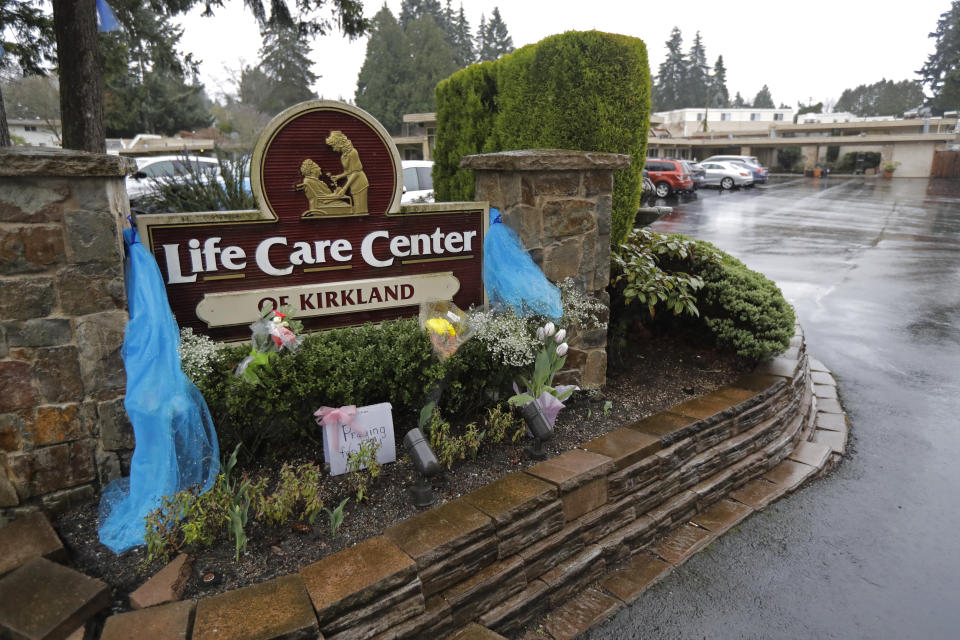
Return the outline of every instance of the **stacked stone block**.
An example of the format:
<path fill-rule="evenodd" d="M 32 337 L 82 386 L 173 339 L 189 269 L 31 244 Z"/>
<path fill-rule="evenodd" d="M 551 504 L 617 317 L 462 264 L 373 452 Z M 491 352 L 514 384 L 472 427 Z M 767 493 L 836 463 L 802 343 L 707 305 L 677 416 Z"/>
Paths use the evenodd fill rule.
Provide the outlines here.
<path fill-rule="evenodd" d="M 525 150 L 468 156 L 462 160 L 461 166 L 475 171 L 476 199 L 488 201 L 500 210 L 503 222 L 516 232 L 534 260 L 550 281 L 557 282 L 570 277 L 580 291 L 602 301 L 609 307 L 609 298 L 606 290 L 610 277 L 610 237 L 612 218 L 613 171 L 630 165 L 627 155 L 559 150 Z M 567 340 L 570 346 L 566 368 L 556 380 L 588 387 L 604 386 L 606 373 L 606 331 L 601 329 L 569 334 Z"/>
<path fill-rule="evenodd" d="M 4 391 L 0 396 L 0 520 L 39 504 L 54 509 L 93 495 L 96 486 L 120 474 L 121 454 L 132 447 L 132 434 L 121 403 L 125 380 L 120 350 L 127 318 L 122 266 L 123 252 L 119 225 L 128 208 L 122 177 L 134 167 L 131 160 L 81 152 L 35 149 L 0 149 L 0 386 Z"/>

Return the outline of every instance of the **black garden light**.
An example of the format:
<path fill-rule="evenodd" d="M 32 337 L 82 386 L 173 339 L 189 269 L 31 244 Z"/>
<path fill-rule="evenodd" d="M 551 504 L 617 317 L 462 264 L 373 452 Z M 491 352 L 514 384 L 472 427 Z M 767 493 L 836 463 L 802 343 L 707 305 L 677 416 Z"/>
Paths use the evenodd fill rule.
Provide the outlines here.
<path fill-rule="evenodd" d="M 410 457 L 419 475 L 415 484 L 408 489 L 411 500 L 415 506 L 422 508 L 429 506 L 435 502 L 436 498 L 431 485 L 429 479 L 440 471 L 440 465 L 434 453 L 419 428 L 414 428 L 407 433 L 403 440 L 404 449 Z"/>

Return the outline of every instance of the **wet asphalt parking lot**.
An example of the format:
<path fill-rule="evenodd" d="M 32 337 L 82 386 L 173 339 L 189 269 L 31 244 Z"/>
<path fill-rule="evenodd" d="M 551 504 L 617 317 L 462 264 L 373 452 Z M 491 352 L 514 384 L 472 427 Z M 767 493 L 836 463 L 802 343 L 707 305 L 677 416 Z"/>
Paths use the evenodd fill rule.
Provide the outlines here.
<path fill-rule="evenodd" d="M 795 307 L 806 334 L 809 353 L 832 369 L 852 427 L 847 456 L 837 470 L 748 519 L 645 593 L 640 600 L 585 636 L 590 640 L 650 638 L 893 638 L 960 639 L 960 181 L 862 178 L 775 178 L 767 185 L 734 192 L 701 191 L 697 197 L 667 200 L 674 213 L 652 225 L 658 232 L 678 232 L 712 242 L 776 281 Z"/>

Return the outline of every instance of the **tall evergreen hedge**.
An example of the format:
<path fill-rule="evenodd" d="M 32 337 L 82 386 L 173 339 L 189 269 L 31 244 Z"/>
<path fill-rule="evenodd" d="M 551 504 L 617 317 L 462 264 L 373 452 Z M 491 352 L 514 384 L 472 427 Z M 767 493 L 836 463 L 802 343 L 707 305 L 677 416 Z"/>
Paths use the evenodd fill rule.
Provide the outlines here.
<path fill-rule="evenodd" d="M 435 155 L 434 182 L 438 200 L 468 200 L 474 198 L 474 183 L 471 171 L 459 169 L 460 157 L 468 154 L 528 148 L 561 148 L 630 154 L 631 168 L 616 171 L 611 242 L 615 247 L 626 240 L 640 202 L 641 172 L 645 161 L 650 105 L 650 79 L 645 43 L 637 38 L 594 31 L 564 33 L 547 38 L 494 61 L 468 67 L 437 84 L 438 125 Z"/>

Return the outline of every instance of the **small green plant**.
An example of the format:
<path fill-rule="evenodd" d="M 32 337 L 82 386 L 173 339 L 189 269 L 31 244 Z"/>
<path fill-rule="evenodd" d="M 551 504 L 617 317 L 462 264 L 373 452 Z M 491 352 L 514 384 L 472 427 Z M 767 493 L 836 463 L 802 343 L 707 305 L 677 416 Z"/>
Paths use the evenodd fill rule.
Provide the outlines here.
<path fill-rule="evenodd" d="M 464 434 L 462 437 L 464 453 L 472 459 L 476 459 L 477 453 L 481 446 L 486 435 L 486 431 L 480 431 L 475 423 L 469 423 L 465 428 Z"/>
<path fill-rule="evenodd" d="M 246 497 L 242 504 L 232 504 L 228 515 L 229 519 L 228 530 L 230 537 L 234 539 L 235 543 L 235 561 L 239 560 L 240 553 L 246 551 L 248 539 L 247 538 L 245 528 L 247 524 L 250 502 L 249 497 Z"/>
<path fill-rule="evenodd" d="M 377 456 L 381 443 L 375 439 L 369 438 L 361 442 L 359 449 L 348 454 L 347 463 L 350 484 L 355 492 L 357 502 L 361 502 L 368 497 L 368 480 L 377 478 L 381 471 L 381 464 L 377 461 Z"/>
<path fill-rule="evenodd" d="M 275 525 L 282 525 L 294 518 L 314 524 L 324 505 L 319 491 L 322 478 L 322 471 L 316 464 L 309 462 L 297 465 L 284 463 L 281 469 L 279 481 L 273 492 L 267 493 L 265 478 L 251 487 L 256 517 Z"/>
<path fill-rule="evenodd" d="M 337 507 L 331 511 L 331 510 L 324 507 L 323 510 L 327 512 L 329 518 L 331 537 L 335 538 L 338 530 L 344 520 L 344 508 L 349 500 L 349 497 L 343 499 Z"/>
<path fill-rule="evenodd" d="M 608 400 L 604 402 L 602 410 L 605 417 L 609 415 L 609 414 L 612 409 L 613 405 L 612 401 Z"/>
<path fill-rule="evenodd" d="M 431 447 L 437 457 L 439 464 L 449 469 L 457 459 L 463 459 L 465 454 L 465 445 L 462 438 L 451 435 L 451 424 L 443 418 L 439 410 L 434 410 L 428 428 Z"/>
<path fill-rule="evenodd" d="M 523 422 L 517 419 L 509 408 L 509 405 L 505 406 L 499 404 L 488 410 L 484 420 L 487 441 L 495 444 L 502 442 L 509 436 L 512 442 L 518 440 L 523 434 L 525 430 L 525 426 Z"/>

